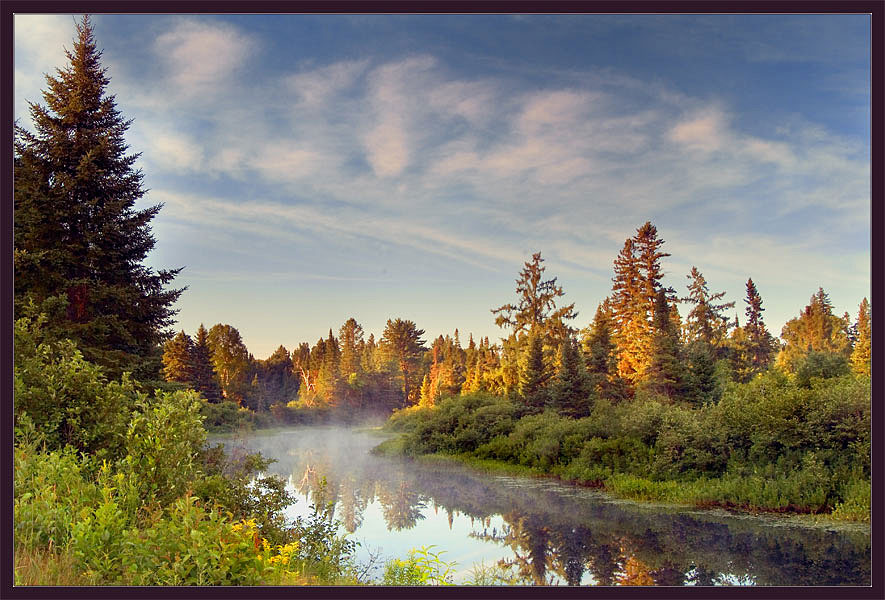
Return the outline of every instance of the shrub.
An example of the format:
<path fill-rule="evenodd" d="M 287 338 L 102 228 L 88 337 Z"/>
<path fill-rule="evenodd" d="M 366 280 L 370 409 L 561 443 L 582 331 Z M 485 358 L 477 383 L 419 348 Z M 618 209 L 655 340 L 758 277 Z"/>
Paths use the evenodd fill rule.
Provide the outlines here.
<path fill-rule="evenodd" d="M 200 397 L 194 391 L 181 391 L 170 393 L 158 393 L 156 400 L 139 402 L 138 410 L 130 422 L 126 437 L 126 457 L 122 462 L 121 469 L 137 488 L 140 496 L 145 504 L 155 501 L 164 505 L 183 495 L 191 489 L 200 472 L 199 456 L 206 439 L 206 432 L 202 425 Z"/>
<path fill-rule="evenodd" d="M 49 450 L 57 450 L 68 444 L 81 451 L 112 460 L 122 455 L 126 428 L 134 402 L 145 397 L 137 392 L 134 384 L 126 373 L 119 382 L 108 382 L 101 368 L 85 360 L 73 342 L 66 340 L 52 340 L 44 331 L 46 316 L 26 317 L 16 320 L 14 328 L 14 409 L 17 422 L 27 415 L 41 433 Z"/>

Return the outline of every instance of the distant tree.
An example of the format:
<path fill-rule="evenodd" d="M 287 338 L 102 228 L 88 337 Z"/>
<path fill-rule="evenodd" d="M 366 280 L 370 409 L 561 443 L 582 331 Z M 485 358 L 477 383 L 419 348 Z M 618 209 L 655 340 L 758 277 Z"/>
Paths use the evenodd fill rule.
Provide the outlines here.
<path fill-rule="evenodd" d="M 550 388 L 551 404 L 560 414 L 575 418 L 579 418 L 589 415 L 592 408 L 594 392 L 581 353 L 576 342 L 568 340 L 562 343 L 560 351 L 559 368 Z"/>
<path fill-rule="evenodd" d="M 572 332 L 565 322 L 576 318 L 577 314 L 574 310 L 574 303 L 557 308 L 556 299 L 565 295 L 562 287 L 556 285 L 556 278 L 541 280 L 546 267 L 540 266 L 544 260 L 539 252 L 534 253 L 530 262 L 525 262 L 519 277 L 516 281 L 518 300 L 516 304 L 508 303 L 496 309 L 492 309 L 492 313 L 496 315 L 495 322 L 499 327 L 510 329 L 515 336 L 537 332 L 548 338 L 548 344 L 558 341 L 557 337 Z"/>
<path fill-rule="evenodd" d="M 226 324 L 215 324 L 209 331 L 207 337 L 207 344 L 210 350 L 214 369 L 217 375 L 223 395 L 226 399 L 237 402 L 243 407 L 252 378 L 250 371 L 250 356 L 238 330 L 230 325 Z"/>
<path fill-rule="evenodd" d="M 208 333 L 202 323 L 196 333 L 191 354 L 192 364 L 192 380 L 193 388 L 197 391 L 209 402 L 216 403 L 221 400 L 221 391 L 217 381 L 211 359 L 211 353 L 208 342 Z"/>
<path fill-rule="evenodd" d="M 382 343 L 388 355 L 396 364 L 402 379 L 403 401 L 407 404 L 411 402 L 414 388 L 413 382 L 416 367 L 425 348 L 425 341 L 421 337 L 425 332 L 417 327 L 413 321 L 399 319 L 393 320 L 388 319 L 382 338 Z"/>
<path fill-rule="evenodd" d="M 339 339 L 341 356 L 340 359 L 340 372 L 341 376 L 345 381 L 349 381 L 352 376 L 358 376 L 362 371 L 360 349 L 363 342 L 363 327 L 353 318 L 349 318 L 342 326 L 339 332 Z"/>
<path fill-rule="evenodd" d="M 833 306 L 823 288 L 819 288 L 801 314 L 784 325 L 781 336 L 786 344 L 777 359 L 778 365 L 794 374 L 802 359 L 811 351 L 840 354 L 847 358 L 851 355 L 851 348 L 847 330 L 851 324 L 832 313 Z"/>
<path fill-rule="evenodd" d="M 685 349 L 685 353 L 688 370 L 685 374 L 686 378 L 686 395 L 688 400 L 698 405 L 708 402 L 717 402 L 721 394 L 716 369 L 715 351 L 713 345 L 703 340 L 696 340 L 688 344 Z"/>
<path fill-rule="evenodd" d="M 680 345 L 678 333 L 674 328 L 670 315 L 670 308 L 668 304 L 665 291 L 661 289 L 657 293 L 654 322 L 654 334 L 651 346 L 651 358 L 641 384 L 643 388 L 648 389 L 674 400 L 685 391 L 686 374 L 683 359 L 683 353 Z"/>
<path fill-rule="evenodd" d="M 336 403 L 341 388 L 340 363 L 341 352 L 338 340 L 334 336 L 330 328 L 327 339 L 323 341 L 324 348 L 321 361 L 319 365 L 316 387 L 319 394 L 327 403 Z"/>
<path fill-rule="evenodd" d="M 181 269 L 154 271 L 143 264 L 155 244 L 149 223 L 159 212 L 161 204 L 137 210 L 135 206 L 145 194 L 142 173 L 134 167 L 138 154 L 128 154 L 124 136 L 130 124 L 117 110 L 114 96 L 105 93 L 109 81 L 94 39 L 92 23 L 86 15 L 78 25 L 72 51 L 65 51 L 70 65 L 45 78 L 49 88 L 42 93 L 46 106 L 32 102 L 29 109 L 36 128 L 34 134 L 15 124 L 14 131 L 14 231 L 15 309 L 19 313 L 29 297 L 39 304 L 58 298 L 68 302 L 62 335 L 75 341 L 87 359 L 104 367 L 112 379 L 129 370 L 141 381 L 158 379 L 162 365 L 159 355 L 176 311 L 172 307 L 184 289 L 165 289 Z"/>
<path fill-rule="evenodd" d="M 193 388 L 194 368 L 192 356 L 193 352 L 193 343 L 191 338 L 182 330 L 173 338 L 165 343 L 162 359 L 164 367 L 163 372 L 166 381 L 180 383 Z"/>
<path fill-rule="evenodd" d="M 796 367 L 796 384 L 800 387 L 810 387 L 812 378 L 825 379 L 847 375 L 850 371 L 850 366 L 848 358 L 844 354 L 825 351 L 816 351 L 812 350 L 801 357 Z"/>
<path fill-rule="evenodd" d="M 594 319 L 590 326 L 585 332 L 582 343 L 588 375 L 592 387 L 598 397 L 614 401 L 624 400 L 628 395 L 625 381 L 618 376 L 617 365 L 616 347 L 612 339 L 613 323 L 612 310 L 609 298 L 598 306 Z"/>
<path fill-rule="evenodd" d="M 670 255 L 661 250 L 664 240 L 657 238 L 657 228 L 648 221 L 637 229 L 637 233 L 626 241 L 614 264 L 614 272 L 611 302 L 613 329 L 613 338 L 617 346 L 618 374 L 634 385 L 644 378 L 652 355 L 652 339 L 655 331 L 653 323 L 657 292 L 664 289 L 668 299 L 672 299 L 673 291 L 662 287 L 663 271 L 660 260 Z M 673 319 L 674 313 L 670 312 L 668 316 Z"/>
<path fill-rule="evenodd" d="M 680 301 L 693 305 L 686 318 L 686 340 L 690 342 L 701 341 L 707 344 L 712 350 L 715 358 L 721 357 L 727 337 L 729 321 L 722 311 L 735 307 L 735 302 L 717 303 L 725 296 L 725 292 L 710 293 L 704 276 L 693 266 L 688 277 L 690 281 L 688 285 L 689 295 Z"/>
<path fill-rule="evenodd" d="M 762 299 L 751 277 L 747 282 L 745 303 L 747 304 L 745 311 L 747 321 L 745 329 L 747 346 L 746 351 L 750 359 L 749 372 L 750 377 L 764 371 L 768 368 L 779 349 L 779 343 L 767 329 L 762 319 Z"/>
<path fill-rule="evenodd" d="M 549 396 L 546 386 L 551 375 L 545 365 L 541 337 L 539 333 L 529 334 L 524 358 L 520 371 L 520 383 L 519 392 L 524 402 L 527 413 L 532 414 L 543 411 L 549 402 Z"/>
<path fill-rule="evenodd" d="M 420 393 L 420 398 L 419 405 L 427 407 L 433 407 L 435 400 L 429 375 L 424 375 L 422 382 Z"/>
<path fill-rule="evenodd" d="M 857 337 L 851 357 L 851 367 L 853 372 L 859 375 L 871 377 L 871 309 L 870 304 L 865 297 L 859 306 L 858 317 L 855 327 L 857 333 Z"/>

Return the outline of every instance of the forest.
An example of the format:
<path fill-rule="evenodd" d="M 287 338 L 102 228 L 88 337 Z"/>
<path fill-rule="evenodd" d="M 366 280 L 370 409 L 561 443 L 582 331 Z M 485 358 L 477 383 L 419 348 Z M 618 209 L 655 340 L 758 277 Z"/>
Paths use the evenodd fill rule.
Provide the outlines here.
<path fill-rule="evenodd" d="M 442 455 L 488 468 L 515 469 L 598 487 L 624 497 L 748 510 L 824 514 L 831 519 L 870 521 L 871 304 L 859 298 L 857 315 L 835 315 L 828 295 L 821 286 L 776 337 L 765 325 L 762 293 L 748 277 L 741 307 L 723 300 L 727 292 L 710 290 L 700 269 L 692 267 L 684 291 L 663 286 L 665 243 L 651 222 L 642 223 L 613 255 L 612 288 L 583 326 L 556 277 L 548 275 L 540 252 L 532 254 L 517 273 L 515 299 L 488 310 L 502 333 L 500 341 L 455 331 L 433 337 L 411 320 L 391 316 L 383 331 L 367 333 L 355 318 L 331 325 L 327 336 L 255 359 L 235 326 L 224 322 L 175 333 L 175 302 L 187 290 L 173 286 L 180 269 L 152 270 L 143 263 L 156 244 L 149 225 L 163 207 L 134 208 L 147 191 L 124 138 L 130 123 L 118 112 L 88 17 L 79 22 L 68 65 L 48 77 L 43 104 L 31 103 L 35 132 L 15 125 L 14 180 L 14 491 L 16 583 L 76 585 L 371 584 L 352 564 L 353 544 L 318 502 L 313 517 L 287 524 L 283 509 L 292 501 L 281 480 L 264 475 L 268 462 L 262 455 L 233 455 L 206 442 L 208 433 L 308 424 L 381 422 L 396 436 L 375 451 L 412 457 Z M 428 582 L 434 561 L 415 555 L 387 566 L 385 583 Z"/>

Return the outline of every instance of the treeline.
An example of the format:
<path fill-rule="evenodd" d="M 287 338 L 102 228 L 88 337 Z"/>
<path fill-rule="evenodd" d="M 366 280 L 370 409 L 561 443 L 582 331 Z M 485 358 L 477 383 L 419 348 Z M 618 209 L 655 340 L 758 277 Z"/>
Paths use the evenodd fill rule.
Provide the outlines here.
<path fill-rule="evenodd" d="M 854 323 L 847 313 L 839 318 L 823 288 L 812 295 L 808 305 L 782 328 L 783 344 L 768 331 L 763 319 L 763 300 L 753 280 L 747 279 L 743 323 L 727 314 L 736 302 L 723 302 L 724 292 L 711 292 L 703 275 L 695 266 L 690 271 L 684 297 L 662 285 L 663 242 L 649 221 L 628 240 L 615 260 L 612 293 L 599 304 L 591 324 L 579 331 L 569 323 L 577 318 L 573 304 L 556 306 L 565 293 L 554 277 L 546 280 L 540 252 L 525 263 L 517 281 L 517 301 L 492 310 L 497 324 L 510 334 L 497 345 L 470 335 L 464 348 L 457 328 L 452 335 L 438 336 L 427 348 L 423 330 L 407 319 L 390 320 L 378 342 L 353 318 L 312 345 L 303 342 L 290 352 L 282 345 L 266 360 L 255 360 L 232 325 L 216 324 L 207 332 L 201 324 L 193 339 L 183 331 L 166 343 L 163 358 L 165 378 L 199 391 L 209 402 L 232 401 L 241 407 L 291 421 L 306 411 L 337 411 L 342 414 L 383 413 L 412 405 L 431 406 L 445 396 L 482 392 L 523 400 L 526 415 L 553 407 L 559 414 L 578 418 L 589 414 L 596 399 L 618 402 L 640 398 L 662 398 L 695 406 L 718 401 L 727 382 L 746 382 L 773 367 L 789 374 L 806 388 L 813 377 L 834 377 L 852 372 L 869 377 L 871 353 L 871 314 L 869 302 L 863 298 Z M 678 306 L 685 306 L 686 318 L 682 319 Z"/>

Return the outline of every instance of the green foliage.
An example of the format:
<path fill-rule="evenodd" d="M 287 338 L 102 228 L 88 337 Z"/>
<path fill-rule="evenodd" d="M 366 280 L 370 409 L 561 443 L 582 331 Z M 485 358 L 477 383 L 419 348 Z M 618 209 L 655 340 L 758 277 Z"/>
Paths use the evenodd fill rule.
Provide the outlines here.
<path fill-rule="evenodd" d="M 388 586 L 453 585 L 452 576 L 454 572 L 455 563 L 444 562 L 441 558 L 443 551 L 432 553 L 433 545 L 410 550 L 406 559 L 394 559 L 386 563 L 381 583 Z"/>
<path fill-rule="evenodd" d="M 311 506 L 311 514 L 306 518 L 298 517 L 293 524 L 292 533 L 293 537 L 298 540 L 298 549 L 290 564 L 296 565 L 300 571 L 306 570 L 316 574 L 319 578 L 328 581 L 349 570 L 352 565 L 352 556 L 357 546 L 356 542 L 338 533 L 340 523 L 333 518 L 334 502 L 318 502 Z M 326 483 L 323 479 L 318 497 L 324 497 Z"/>
<path fill-rule="evenodd" d="M 76 24 L 77 34 L 67 55 L 68 65 L 46 76 L 47 88 L 42 94 L 45 105 L 35 102 L 30 105 L 34 133 L 15 125 L 14 222 L 15 307 L 19 312 L 30 297 L 39 303 L 53 298 L 67 300 L 66 316 L 56 324 L 66 338 L 73 339 L 87 359 L 105 368 L 115 379 L 128 370 L 139 379 L 156 378 L 160 366 L 154 356 L 176 311 L 171 307 L 184 290 L 165 290 L 180 270 L 153 271 L 142 263 L 156 244 L 149 225 L 162 206 L 156 205 L 136 210 L 136 203 L 145 195 L 142 173 L 134 167 L 138 154 L 128 154 L 124 136 L 130 124 L 117 110 L 114 96 L 105 91 L 109 83 L 88 17 Z"/>
<path fill-rule="evenodd" d="M 848 374 L 849 370 L 849 362 L 845 355 L 831 352 L 810 351 L 803 357 L 797 361 L 796 376 L 796 383 L 801 387 L 810 387 L 813 378 L 827 379 Z"/>
<path fill-rule="evenodd" d="M 125 440 L 125 434 L 131 411 L 136 401 L 143 401 L 144 396 L 136 391 L 134 383 L 125 373 L 119 382 L 108 382 L 101 368 L 87 361 L 70 340 L 52 340 L 45 330 L 46 316 L 23 317 L 14 323 L 14 378 L 15 416 L 17 423 L 26 415 L 42 435 L 49 449 L 60 449 L 69 444 L 81 451 L 94 454 L 101 458 L 115 458 L 121 455 Z"/>
<path fill-rule="evenodd" d="M 131 478 L 138 490 L 139 496 L 147 504 L 155 502 L 165 505 L 189 491 L 201 473 L 199 455 L 206 439 L 206 432 L 202 425 L 200 397 L 194 391 L 181 391 L 173 393 L 159 393 L 153 401 L 141 401 L 129 425 L 126 438 L 126 456 L 121 465 L 121 471 Z"/>

